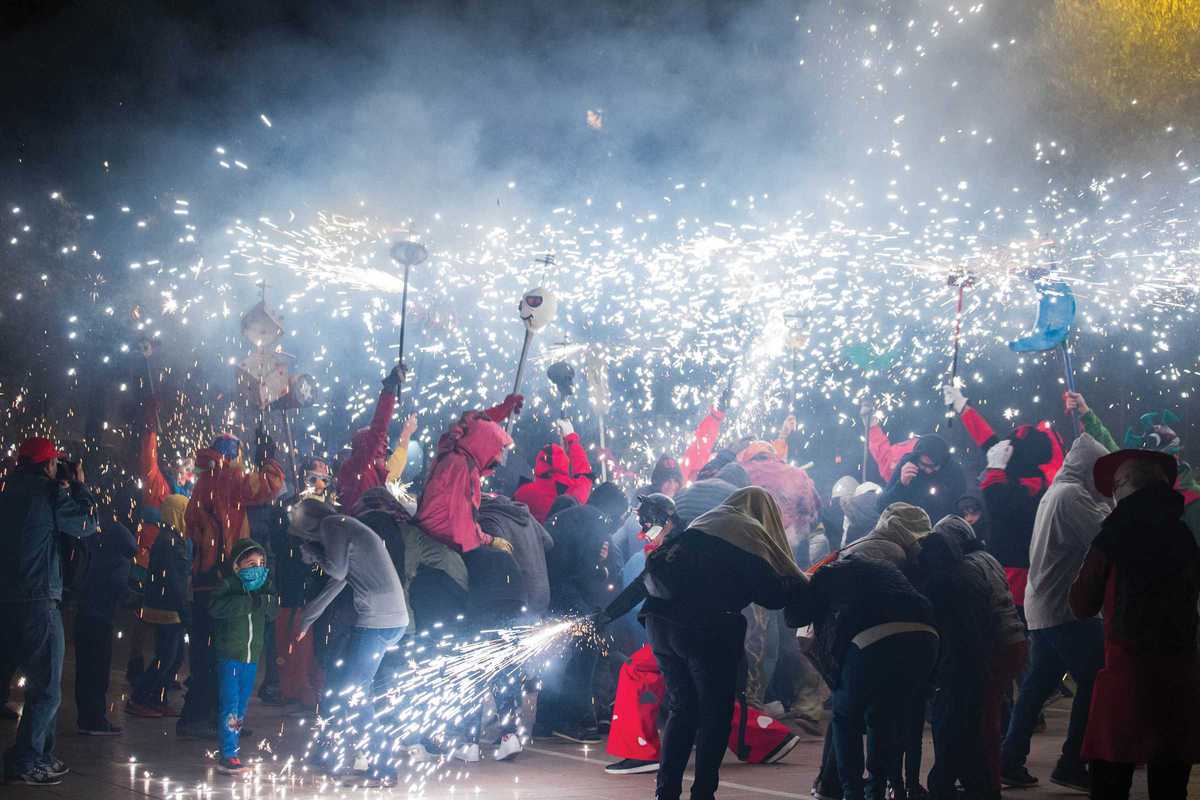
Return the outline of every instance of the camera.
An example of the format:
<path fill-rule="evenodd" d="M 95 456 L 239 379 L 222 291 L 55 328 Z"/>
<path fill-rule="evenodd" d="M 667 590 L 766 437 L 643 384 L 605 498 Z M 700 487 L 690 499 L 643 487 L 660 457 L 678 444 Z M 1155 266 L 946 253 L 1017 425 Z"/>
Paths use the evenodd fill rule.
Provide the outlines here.
<path fill-rule="evenodd" d="M 56 480 L 60 481 L 69 482 L 74 481 L 79 461 L 72 461 L 65 458 L 58 458 L 56 466 Z"/>

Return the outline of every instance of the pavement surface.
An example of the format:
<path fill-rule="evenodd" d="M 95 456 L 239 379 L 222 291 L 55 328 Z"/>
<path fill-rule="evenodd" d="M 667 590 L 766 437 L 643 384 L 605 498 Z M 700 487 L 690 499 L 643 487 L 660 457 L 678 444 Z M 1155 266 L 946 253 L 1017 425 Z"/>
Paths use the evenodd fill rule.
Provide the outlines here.
<path fill-rule="evenodd" d="M 122 672 L 113 670 L 109 720 L 126 728 L 123 736 L 99 738 L 76 733 L 73 694 L 74 655 L 68 644 L 63 707 L 59 717 L 57 753 L 72 769 L 60 785 L 51 787 L 0 786 L 0 797 L 42 797 L 75 800 L 127 800 L 140 797 L 180 800 L 304 800 L 308 798 L 383 798 L 411 793 L 406 785 L 386 789 L 339 786 L 302 768 L 288 768 L 289 756 L 302 754 L 311 724 L 294 708 L 270 707 L 252 699 L 246 725 L 254 730 L 251 740 L 243 740 L 243 758 L 255 761 L 254 769 L 241 777 L 222 776 L 216 772 L 216 743 L 177 738 L 174 719 L 139 719 L 122 714 L 127 691 Z M 612 759 L 600 745 L 585 746 L 554 739 L 537 739 L 528 744 L 524 753 L 509 762 L 484 761 L 470 765 L 452 761 L 427 780 L 424 796 L 449 800 L 500 798 L 511 800 L 597 800 L 608 798 L 653 798 L 654 775 L 612 776 L 602 770 Z M 773 798 L 808 798 L 820 761 L 821 739 L 807 736 L 780 765 L 743 765 L 727 754 L 719 796 L 723 800 L 769 800 Z M 1062 743 L 1070 701 L 1061 700 L 1047 709 L 1048 730 L 1035 736 L 1028 769 L 1044 783 L 1035 789 L 1004 792 L 1012 800 L 1078 797 L 1082 796 L 1046 783 Z M 0 738 L 10 743 L 17 723 L 0 720 Z M 1144 771 L 1135 777 L 1134 797 L 1147 797 Z M 1188 797 L 1200 799 L 1200 781 L 1193 779 Z M 925 767 L 931 762 L 932 746 L 927 737 Z M 125 664 L 120 646 L 113 665 Z M 12 699 L 20 701 L 19 689 Z"/>

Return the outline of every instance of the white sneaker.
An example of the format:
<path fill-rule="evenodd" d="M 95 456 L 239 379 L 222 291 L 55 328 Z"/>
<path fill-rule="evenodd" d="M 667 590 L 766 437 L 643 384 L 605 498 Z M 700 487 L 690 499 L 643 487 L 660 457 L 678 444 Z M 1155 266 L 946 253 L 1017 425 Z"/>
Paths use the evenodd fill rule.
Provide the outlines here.
<path fill-rule="evenodd" d="M 424 744 L 419 743 L 416 745 L 410 746 L 407 751 L 410 764 L 415 764 L 426 763 L 437 759 L 438 755 L 426 748 Z"/>
<path fill-rule="evenodd" d="M 512 758 L 519 754 L 523 751 L 523 746 L 518 735 L 514 734 L 505 734 L 501 739 L 494 753 L 494 757 L 496 761 L 504 761 Z"/>
<path fill-rule="evenodd" d="M 476 763 L 481 761 L 481 757 L 479 745 L 475 743 L 461 745 L 453 751 L 453 758 L 469 763 Z"/>

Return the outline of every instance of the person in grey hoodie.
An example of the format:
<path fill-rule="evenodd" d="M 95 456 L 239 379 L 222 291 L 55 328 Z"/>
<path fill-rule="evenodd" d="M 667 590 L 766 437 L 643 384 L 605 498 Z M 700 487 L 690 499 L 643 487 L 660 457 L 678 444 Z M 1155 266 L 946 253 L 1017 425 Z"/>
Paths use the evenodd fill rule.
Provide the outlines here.
<path fill-rule="evenodd" d="M 539 618 L 547 613 L 550 602 L 550 584 L 547 567 L 547 552 L 554 547 L 554 540 L 546 530 L 530 513 L 528 506 L 502 495 L 483 495 L 479 509 L 478 520 L 480 527 L 485 533 L 502 538 L 511 543 L 514 557 L 523 576 L 527 598 L 526 610 L 529 615 Z"/>
<path fill-rule="evenodd" d="M 1092 476 L 1093 466 L 1108 450 L 1086 432 L 1075 440 L 1061 468 L 1038 505 L 1030 548 L 1030 564 L 1024 606 L 1031 644 L 1030 661 L 1002 748 L 1002 782 L 1011 787 L 1030 787 L 1039 782 L 1024 767 L 1039 709 L 1058 686 L 1063 672 L 1070 672 L 1077 683 L 1067 734 L 1060 759 L 1050 778 L 1052 783 L 1086 792 L 1090 779 L 1080 755 L 1095 675 L 1103 665 L 1103 625 L 1099 619 L 1076 620 L 1069 606 L 1069 591 L 1093 541 L 1112 507 L 1110 501 L 1098 492 Z"/>
<path fill-rule="evenodd" d="M 307 499 L 292 509 L 290 533 L 304 541 L 302 549 L 306 559 L 319 565 L 331 579 L 318 596 L 305 605 L 301 617 L 299 639 L 303 638 L 328 605 L 349 585 L 352 592 L 357 621 L 349 642 L 340 675 L 329 681 L 336 694 L 348 689 L 369 691 L 385 651 L 397 643 L 409 627 L 410 617 L 402 584 L 382 539 L 367 526 L 351 517 L 336 513 L 333 507 L 314 499 Z"/>

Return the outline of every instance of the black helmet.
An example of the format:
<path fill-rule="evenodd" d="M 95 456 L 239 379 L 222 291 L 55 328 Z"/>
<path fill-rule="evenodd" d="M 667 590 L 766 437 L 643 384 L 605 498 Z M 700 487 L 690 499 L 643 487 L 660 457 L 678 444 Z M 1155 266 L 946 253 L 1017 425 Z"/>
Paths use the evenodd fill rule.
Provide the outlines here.
<path fill-rule="evenodd" d="M 639 522 L 644 529 L 656 525 L 664 526 L 676 515 L 676 505 L 670 497 L 660 493 L 654 493 L 643 496 L 638 496 L 638 516 Z"/>

